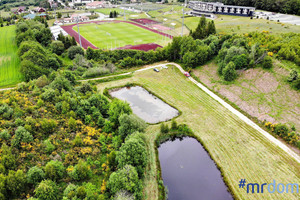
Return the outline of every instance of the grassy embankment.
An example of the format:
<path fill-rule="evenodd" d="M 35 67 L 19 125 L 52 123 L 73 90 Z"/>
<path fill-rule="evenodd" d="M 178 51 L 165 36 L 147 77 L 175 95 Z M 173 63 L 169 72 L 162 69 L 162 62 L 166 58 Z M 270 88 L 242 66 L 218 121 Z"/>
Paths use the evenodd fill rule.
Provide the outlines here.
<path fill-rule="evenodd" d="M 176 68 L 169 67 L 169 69 L 156 73 L 151 70 L 136 73 L 132 78 L 99 84 L 98 89 L 102 91 L 106 88 L 123 85 L 129 82 L 134 83 L 141 84 L 148 90 L 157 94 L 170 104 L 178 108 L 182 111 L 182 115 L 175 120 L 179 123 L 186 123 L 201 140 L 218 166 L 220 167 L 226 182 L 232 192 L 237 199 L 298 199 L 298 194 L 280 194 L 276 193 L 272 194 L 267 193 L 259 194 L 247 194 L 246 190 L 238 188 L 238 183 L 240 179 L 245 178 L 248 183 L 271 183 L 274 179 L 278 183 L 298 183 L 300 180 L 300 169 L 299 164 L 292 159 L 282 150 L 270 142 L 256 130 L 246 124 L 233 114 L 210 97 L 182 75 Z M 155 164 L 156 159 L 154 141 L 160 130 L 159 125 L 152 125 L 148 127 L 146 134 L 150 150 L 150 160 L 145 181 L 145 192 L 147 199 L 157 199 L 158 195 L 157 184 L 157 167 Z"/>
<path fill-rule="evenodd" d="M 217 72 L 217 65 L 214 60 L 206 65 L 196 68 L 193 72 L 202 82 L 212 90 L 225 97 L 230 101 L 237 105 L 241 109 L 253 117 L 254 117 L 261 121 L 265 120 L 274 123 L 287 123 L 291 126 L 295 126 L 298 131 L 300 130 L 300 107 L 299 103 L 300 97 L 300 93 L 292 88 L 287 81 L 287 77 L 289 76 L 289 68 L 293 68 L 293 65 L 288 65 L 291 63 L 275 60 L 273 69 L 269 70 L 264 70 L 261 68 L 257 68 L 249 69 L 241 73 L 237 80 L 230 84 L 229 84 L 221 79 Z"/>
<path fill-rule="evenodd" d="M 21 81 L 22 81 L 22 76 L 20 72 L 20 60 L 17 54 L 17 47 L 15 41 L 15 26 L 6 26 L 4 27 L 0 27 L 0 88 L 2 87 L 6 87 L 11 86 Z"/>

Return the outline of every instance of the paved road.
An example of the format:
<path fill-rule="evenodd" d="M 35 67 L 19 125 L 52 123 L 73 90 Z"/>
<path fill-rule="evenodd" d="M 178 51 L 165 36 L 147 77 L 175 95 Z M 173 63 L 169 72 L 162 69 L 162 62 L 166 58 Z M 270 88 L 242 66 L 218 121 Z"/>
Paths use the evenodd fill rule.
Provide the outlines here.
<path fill-rule="evenodd" d="M 300 156 L 283 143 L 261 128 L 251 120 L 240 112 L 227 103 L 225 101 L 215 94 L 208 89 L 202 84 L 198 82 L 194 79 L 194 78 L 190 77 L 188 79 L 198 86 L 201 89 L 218 102 L 225 107 L 230 111 L 237 116 L 246 123 L 258 131 L 270 141 L 282 149 L 299 163 L 300 163 Z M 175 63 L 163 63 L 165 64 L 161 64 L 152 66 L 148 66 L 144 68 L 137 70 L 133 72 L 129 72 L 121 74 L 103 77 L 84 80 L 80 80 L 81 82 L 85 81 L 94 80 L 98 80 L 107 78 L 111 77 L 122 76 L 130 74 L 136 72 L 141 72 L 150 69 L 162 67 L 162 66 L 170 64 L 174 65 L 183 73 L 185 72 L 181 66 Z M 0 91 L 15 89 L 13 88 L 3 88 L 5 89 L 0 89 Z"/>

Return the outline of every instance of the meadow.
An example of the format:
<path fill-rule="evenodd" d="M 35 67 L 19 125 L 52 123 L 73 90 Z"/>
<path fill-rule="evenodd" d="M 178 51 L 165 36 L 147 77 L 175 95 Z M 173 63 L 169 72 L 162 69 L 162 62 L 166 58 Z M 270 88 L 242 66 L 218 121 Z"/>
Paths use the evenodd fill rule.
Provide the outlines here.
<path fill-rule="evenodd" d="M 285 183 L 291 182 L 296 183 L 300 181 L 300 171 L 299 164 L 278 147 L 274 145 L 257 131 L 245 123 L 209 96 L 190 81 L 175 67 L 169 66 L 169 69 L 164 69 L 157 73 L 152 70 L 148 70 L 140 72 L 136 72 L 132 78 L 98 84 L 98 90 L 102 91 L 107 88 L 124 85 L 127 83 L 134 83 L 142 85 L 148 90 L 158 95 L 168 103 L 179 109 L 183 114 L 175 119 L 179 123 L 186 123 L 200 140 L 208 150 L 212 158 L 221 169 L 225 181 L 236 199 L 298 199 L 297 194 L 288 193 L 282 194 L 277 193 L 271 194 L 266 192 L 258 194 L 247 194 L 246 189 L 238 188 L 238 182 L 241 178 L 246 179 L 247 183 L 269 183 L 273 181 Z M 160 131 L 160 124 L 155 125 L 151 125 L 147 128 L 146 133 L 150 154 L 150 161 L 144 183 L 145 187 L 144 192 L 146 195 L 147 199 L 158 199 L 158 195 L 156 155 L 154 141 Z"/>
<path fill-rule="evenodd" d="M 15 41 L 15 26 L 6 26 L 0 28 L 0 87 L 4 87 L 6 86 L 13 85 L 21 81 L 22 81 L 22 76 L 20 72 L 20 60 L 17 54 L 17 47 Z"/>
<path fill-rule="evenodd" d="M 93 23 L 89 24 L 80 25 L 80 34 L 90 42 L 99 48 L 106 49 L 112 49 L 129 45 L 133 45 L 149 43 L 156 43 L 162 45 L 171 40 L 163 36 L 145 29 L 131 24 L 120 22 L 122 23 L 106 23 L 98 25 Z M 73 30 L 77 31 L 77 27 L 74 25 Z"/>

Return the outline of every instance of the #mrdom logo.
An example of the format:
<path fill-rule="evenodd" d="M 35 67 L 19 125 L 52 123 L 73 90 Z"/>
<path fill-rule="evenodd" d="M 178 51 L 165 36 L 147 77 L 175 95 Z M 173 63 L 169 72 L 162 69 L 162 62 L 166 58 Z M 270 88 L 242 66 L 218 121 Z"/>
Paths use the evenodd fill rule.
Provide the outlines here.
<path fill-rule="evenodd" d="M 246 183 L 246 179 L 241 179 L 239 182 L 239 188 L 246 188 L 248 194 L 249 193 L 262 193 L 266 192 L 271 193 L 299 193 L 299 184 L 297 183 L 287 183 L 289 184 L 277 183 L 274 179 L 272 183 L 265 183 L 261 184 L 255 183 Z"/>

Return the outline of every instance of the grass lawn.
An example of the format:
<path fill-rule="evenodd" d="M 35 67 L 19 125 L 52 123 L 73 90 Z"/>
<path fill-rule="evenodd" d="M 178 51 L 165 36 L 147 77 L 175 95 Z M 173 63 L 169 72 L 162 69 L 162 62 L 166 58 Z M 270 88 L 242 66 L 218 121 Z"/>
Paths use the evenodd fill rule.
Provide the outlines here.
<path fill-rule="evenodd" d="M 163 45 L 171 39 L 166 38 L 161 35 L 131 24 L 125 23 L 107 23 L 99 25 L 93 23 L 89 24 L 80 25 L 80 32 L 86 39 L 99 48 L 108 49 L 121 47 L 127 45 L 133 45 L 149 43 L 155 43 Z M 77 32 L 77 25 L 72 28 Z"/>
<path fill-rule="evenodd" d="M 15 26 L 7 26 L 3 27 L 0 27 L 0 87 L 2 87 L 12 85 L 22 81 L 22 76 L 20 72 L 20 62 L 19 58 L 17 54 L 17 47 L 15 41 Z"/>
<path fill-rule="evenodd" d="M 242 189 L 238 187 L 238 181 L 243 178 L 249 183 L 270 183 L 274 180 L 278 183 L 300 183 L 300 168 L 298 164 L 282 150 L 270 142 L 256 130 L 245 123 L 209 96 L 190 81 L 175 68 L 170 67 L 157 73 L 152 70 L 148 70 L 140 72 L 136 72 L 132 78 L 111 82 L 98 84 L 98 88 L 100 92 L 106 87 L 110 87 L 124 85 L 129 82 L 141 84 L 147 89 L 163 98 L 167 102 L 176 107 L 182 111 L 182 115 L 175 120 L 179 123 L 186 123 L 202 141 L 207 148 L 212 158 L 221 169 L 230 189 L 237 199 L 249 199 L 253 200 L 262 199 L 294 199 L 298 199 L 299 194 L 286 193 L 282 194 L 276 193 L 271 194 L 267 192 L 261 193 L 247 194 L 246 189 Z M 150 154 L 150 162 L 144 182 L 145 186 L 144 191 L 147 199 L 158 199 L 158 194 L 156 180 L 157 174 L 155 162 L 156 156 L 153 142 L 160 129 L 160 124 L 156 125 L 150 125 L 147 129 L 146 133 Z"/>
<path fill-rule="evenodd" d="M 259 19 L 253 18 L 252 20 L 248 17 L 233 16 L 225 15 L 218 15 L 218 19 L 215 19 L 215 23 L 217 30 L 217 32 L 222 33 L 245 33 L 255 31 L 261 32 L 264 31 L 268 31 L 273 34 L 287 33 L 290 32 L 299 33 L 300 31 L 300 26 L 289 24 L 288 23 L 284 24 L 279 22 L 271 21 L 263 19 Z"/>
<path fill-rule="evenodd" d="M 116 8 L 99 8 L 101 9 L 96 9 L 93 11 L 97 12 L 107 15 L 109 15 L 111 11 L 116 11 L 119 15 L 123 15 L 124 13 L 124 9 Z M 125 9 L 125 13 L 128 14 L 139 14 L 137 13 L 132 11 L 126 10 Z"/>

